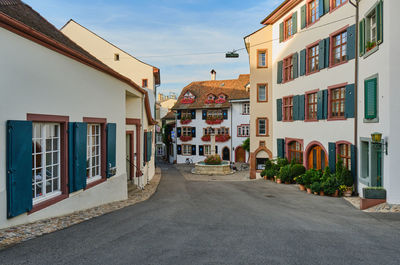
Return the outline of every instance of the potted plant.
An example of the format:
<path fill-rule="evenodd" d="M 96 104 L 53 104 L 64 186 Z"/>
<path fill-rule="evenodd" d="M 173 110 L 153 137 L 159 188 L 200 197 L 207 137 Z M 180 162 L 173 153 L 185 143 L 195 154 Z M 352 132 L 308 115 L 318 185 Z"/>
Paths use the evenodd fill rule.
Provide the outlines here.
<path fill-rule="evenodd" d="M 370 199 L 386 199 L 386 190 L 382 187 L 365 187 L 367 188 L 363 188 L 363 198 Z"/>
<path fill-rule="evenodd" d="M 266 170 L 266 175 L 267 179 L 274 179 L 275 174 L 276 176 L 276 171 L 274 169 L 270 168 L 271 169 Z"/>
<path fill-rule="evenodd" d="M 296 177 L 295 176 L 294 181 L 299 185 L 299 189 L 302 191 L 305 191 L 306 189 L 304 184 L 304 180 L 303 175 L 301 175 Z"/>
<path fill-rule="evenodd" d="M 345 185 L 340 185 L 339 188 L 340 193 L 344 195 L 346 197 L 351 197 L 353 191 L 353 187 L 348 187 Z"/>
<path fill-rule="evenodd" d="M 282 182 L 286 184 L 290 184 L 291 172 L 291 166 L 290 164 L 285 166 L 284 166 L 280 168 L 280 170 L 279 175 Z"/>
<path fill-rule="evenodd" d="M 366 46 L 366 50 L 367 52 L 374 48 L 375 46 L 376 48 L 376 42 L 367 42 Z"/>
<path fill-rule="evenodd" d="M 189 124 L 192 120 L 190 115 L 185 115 L 183 116 L 182 116 L 180 121 L 182 125 L 183 124 L 184 125 Z"/>
<path fill-rule="evenodd" d="M 306 169 L 303 165 L 299 164 L 291 164 L 291 169 L 290 180 L 293 181 L 294 179 L 295 178 L 305 173 Z"/>
<path fill-rule="evenodd" d="M 310 188 L 312 193 L 315 193 L 313 194 L 318 195 L 321 190 L 321 183 L 319 182 L 315 182 L 311 184 Z"/>

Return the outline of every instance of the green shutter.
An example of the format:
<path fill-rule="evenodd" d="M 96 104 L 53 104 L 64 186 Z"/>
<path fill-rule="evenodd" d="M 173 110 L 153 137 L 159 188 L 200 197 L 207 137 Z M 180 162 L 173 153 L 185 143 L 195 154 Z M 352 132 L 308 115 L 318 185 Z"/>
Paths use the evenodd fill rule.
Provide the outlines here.
<path fill-rule="evenodd" d="M 152 132 L 147 132 L 147 143 L 146 145 L 147 149 L 146 156 L 147 154 L 146 161 L 147 162 L 149 162 L 151 160 L 152 156 L 152 134 L 153 136 Z"/>
<path fill-rule="evenodd" d="M 357 183 L 357 147 L 355 145 L 351 145 L 351 172 L 353 176 L 353 179 L 354 183 Z"/>
<path fill-rule="evenodd" d="M 362 19 L 359 23 L 359 55 L 362 56 L 365 54 L 365 19 Z"/>
<path fill-rule="evenodd" d="M 383 2 L 384 1 L 380 0 L 376 7 L 376 11 L 377 27 L 377 44 L 381 44 L 383 41 Z"/>
<path fill-rule="evenodd" d="M 298 64 L 298 57 L 299 57 L 297 52 L 295 53 L 294 53 L 292 58 L 293 68 L 293 79 L 298 78 L 299 73 Z"/>
<path fill-rule="evenodd" d="M 318 9 L 319 15 L 319 17 L 322 17 L 324 14 L 324 0 L 316 0 L 319 1 L 318 5 L 319 11 Z"/>
<path fill-rule="evenodd" d="M 347 28 L 347 50 L 346 48 L 347 56 L 347 60 L 351 60 L 355 58 L 356 54 L 356 29 L 355 24 L 354 24 Z"/>
<path fill-rule="evenodd" d="M 322 112 L 323 119 L 327 119 L 328 117 L 328 90 L 326 89 L 327 90 L 323 90 L 323 114 Z"/>
<path fill-rule="evenodd" d="M 277 72 L 277 82 L 278 84 L 282 83 L 283 66 L 283 61 L 279 61 L 277 65 L 278 66 L 277 69 L 278 67 Z"/>
<path fill-rule="evenodd" d="M 306 73 L 306 49 L 304 49 L 300 51 L 300 76 L 304 76 Z"/>
<path fill-rule="evenodd" d="M 365 80 L 364 85 L 365 97 L 364 101 L 365 107 L 365 119 L 373 119 L 377 118 L 377 78 L 372 78 L 374 79 Z"/>
<path fill-rule="evenodd" d="M 280 158 L 284 158 L 285 156 L 285 143 L 284 139 L 277 139 L 277 156 Z"/>
<path fill-rule="evenodd" d="M 330 9 L 330 0 L 324 0 L 324 14 L 329 13 Z"/>
<path fill-rule="evenodd" d="M 305 95 L 300 95 L 299 98 L 299 120 L 304 120 L 305 118 Z"/>
<path fill-rule="evenodd" d="M 69 125 L 68 135 L 69 139 L 69 191 L 70 193 L 84 189 L 86 186 L 86 182 L 87 157 L 87 124 L 80 122 L 70 122 Z M 103 172 L 100 173 L 103 175 Z"/>
<path fill-rule="evenodd" d="M 282 99 L 277 99 L 277 121 L 282 121 Z"/>
<path fill-rule="evenodd" d="M 293 35 L 297 33 L 297 11 L 293 13 L 292 18 L 292 19 Z"/>
<path fill-rule="evenodd" d="M 330 37 L 329 37 L 327 38 L 326 38 L 324 43 L 325 45 L 325 68 L 328 68 L 329 67 L 330 57 Z"/>
<path fill-rule="evenodd" d="M 284 23 L 282 23 L 284 22 L 280 23 L 279 28 L 279 41 L 282 42 L 283 42 L 284 38 Z"/>
<path fill-rule="evenodd" d="M 328 144 L 329 152 L 329 166 L 331 173 L 334 173 L 336 169 L 336 144 L 331 142 Z"/>
<path fill-rule="evenodd" d="M 318 91 L 317 94 L 317 118 L 318 120 L 322 120 L 323 118 L 323 91 Z"/>
<path fill-rule="evenodd" d="M 345 117 L 348 118 L 354 118 L 355 116 L 355 94 L 354 96 L 355 90 L 355 86 L 354 84 L 350 84 L 346 86 L 345 97 Z"/>
<path fill-rule="evenodd" d="M 30 211 L 32 208 L 32 177 L 32 152 L 32 122 L 28 121 L 7 121 L 6 163 L 7 185 L 7 218 L 11 218 Z"/>
<path fill-rule="evenodd" d="M 301 29 L 303 29 L 307 26 L 306 17 L 306 5 L 303 5 L 301 8 Z"/>
<path fill-rule="evenodd" d="M 293 120 L 299 120 L 299 96 L 297 95 L 295 96 L 293 96 Z"/>
<path fill-rule="evenodd" d="M 325 40 L 321 40 L 319 43 L 319 63 L 318 61 L 319 65 L 319 69 L 321 70 L 325 68 Z"/>
<path fill-rule="evenodd" d="M 107 178 L 112 177 L 110 170 L 111 169 L 116 167 L 116 124 L 114 123 L 108 123 L 107 126 L 107 141 L 107 145 L 106 143 L 107 149 L 107 153 L 106 157 L 107 165 Z"/>

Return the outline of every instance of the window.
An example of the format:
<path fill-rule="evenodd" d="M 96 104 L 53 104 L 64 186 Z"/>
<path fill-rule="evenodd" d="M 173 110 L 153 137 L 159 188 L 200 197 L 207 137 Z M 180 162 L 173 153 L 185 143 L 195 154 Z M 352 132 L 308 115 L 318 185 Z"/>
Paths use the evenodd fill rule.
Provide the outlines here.
<path fill-rule="evenodd" d="M 259 170 L 263 170 L 265 169 L 265 165 L 267 160 L 267 158 L 256 158 L 256 169 Z"/>
<path fill-rule="evenodd" d="M 86 171 L 87 183 L 97 180 L 101 179 L 101 124 L 88 124 L 87 129 L 87 164 Z"/>
<path fill-rule="evenodd" d="M 208 127 L 209 128 L 204 128 L 203 131 L 203 135 L 209 135 L 214 134 L 214 128 Z"/>
<path fill-rule="evenodd" d="M 142 79 L 142 86 L 143 88 L 147 88 L 148 86 L 148 79 Z"/>
<path fill-rule="evenodd" d="M 242 114 L 245 115 L 249 115 L 250 113 L 250 103 L 243 103 L 242 106 Z"/>
<path fill-rule="evenodd" d="M 32 160 L 33 164 L 32 169 L 32 189 L 33 205 L 47 199 L 52 198 L 61 194 L 61 184 L 60 159 L 61 161 L 60 152 L 60 124 L 56 123 L 33 123 L 32 154 Z"/>
<path fill-rule="evenodd" d="M 182 127 L 182 136 L 192 136 L 192 128 L 190 127 Z"/>
<path fill-rule="evenodd" d="M 378 111 L 377 92 L 378 77 L 374 77 L 369 79 L 365 80 L 364 85 L 364 108 L 365 106 L 364 115 L 365 120 L 373 121 L 371 120 L 376 119 L 377 119 L 378 115 L 377 113 Z"/>
<path fill-rule="evenodd" d="M 190 145 L 182 145 L 182 155 L 188 156 L 192 154 L 192 146 Z"/>
<path fill-rule="evenodd" d="M 117 53 L 115 54 L 114 55 L 114 61 L 119 61 L 120 59 L 120 57 L 118 53 Z"/>
<path fill-rule="evenodd" d="M 311 24 L 315 22 L 319 19 L 319 0 L 313 0 L 308 3 L 308 24 Z"/>
<path fill-rule="evenodd" d="M 338 149 L 339 154 L 338 154 L 340 158 L 343 162 L 343 164 L 347 169 L 351 170 L 351 148 L 350 144 L 339 144 L 339 151 Z"/>
<path fill-rule="evenodd" d="M 267 85 L 265 84 L 258 84 L 257 87 L 257 98 L 258 96 L 257 100 L 260 102 L 266 102 L 267 100 Z"/>
<path fill-rule="evenodd" d="M 206 156 L 211 155 L 211 145 L 204 145 L 204 155 Z"/>
<path fill-rule="evenodd" d="M 210 118 L 213 119 L 213 118 L 217 119 L 221 119 L 221 120 L 223 119 L 223 115 L 222 110 L 208 110 L 207 113 L 207 118 L 210 119 Z"/>
<path fill-rule="evenodd" d="M 191 110 L 181 110 L 181 120 L 189 120 L 187 119 L 191 120 L 192 119 L 192 115 Z"/>
<path fill-rule="evenodd" d="M 261 118 L 257 119 L 257 135 L 264 136 L 262 135 L 267 135 L 267 119 L 265 118 Z"/>
<path fill-rule="evenodd" d="M 217 135 L 229 135 L 229 128 L 225 127 L 223 127 L 219 128 L 215 129 L 215 130 L 217 133 Z"/>
<path fill-rule="evenodd" d="M 346 2 L 348 0 L 332 0 L 332 9 L 336 8 L 340 6 Z"/>
<path fill-rule="evenodd" d="M 293 23 L 292 16 L 291 17 L 284 21 L 284 38 L 285 40 L 289 38 L 294 35 Z"/>
<path fill-rule="evenodd" d="M 344 118 L 345 108 L 345 87 L 341 87 L 339 88 L 335 88 L 330 90 L 330 118 Z"/>
<path fill-rule="evenodd" d="M 250 133 L 250 126 L 248 125 L 241 125 L 239 126 L 238 127 L 238 137 L 249 137 Z"/>
<path fill-rule="evenodd" d="M 334 65 L 338 64 L 347 60 L 346 56 L 347 52 L 346 53 L 347 41 L 347 31 L 344 31 L 332 37 L 332 48 L 331 52 L 332 58 L 332 65 Z"/>
<path fill-rule="evenodd" d="M 317 120 L 317 93 L 311 93 L 306 95 L 307 111 L 307 117 L 306 115 L 307 120 Z"/>
<path fill-rule="evenodd" d="M 257 53 L 257 67 L 260 68 L 266 68 L 267 66 L 267 50 L 258 50 Z"/>
<path fill-rule="evenodd" d="M 291 97 L 284 97 L 283 100 L 283 120 L 286 121 L 292 121 L 293 119 L 293 96 L 289 96 Z"/>
<path fill-rule="evenodd" d="M 293 141 L 288 144 L 288 160 L 291 161 L 294 159 L 297 163 L 303 163 L 303 155 L 301 142 Z"/>
<path fill-rule="evenodd" d="M 314 46 L 309 48 L 308 49 L 307 53 L 308 57 L 307 59 L 308 63 L 307 67 L 308 73 L 313 73 L 319 70 L 319 46 L 318 44 Z"/>
<path fill-rule="evenodd" d="M 216 96 L 212 94 L 209 94 L 207 97 L 208 100 L 211 101 L 215 100 Z"/>
<path fill-rule="evenodd" d="M 292 80 L 293 80 L 293 57 L 292 55 L 288 57 L 286 57 L 283 61 L 283 81 L 286 82 Z"/>

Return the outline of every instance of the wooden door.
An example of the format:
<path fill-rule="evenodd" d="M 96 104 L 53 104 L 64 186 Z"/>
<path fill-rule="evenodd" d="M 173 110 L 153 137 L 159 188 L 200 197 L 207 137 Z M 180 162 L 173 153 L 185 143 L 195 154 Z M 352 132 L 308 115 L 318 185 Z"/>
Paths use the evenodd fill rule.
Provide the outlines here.
<path fill-rule="evenodd" d="M 324 169 L 327 165 L 327 158 L 325 153 L 323 149 L 319 146 L 314 146 L 310 151 L 308 157 L 308 168 L 311 169 L 318 169 L 316 170 Z"/>
<path fill-rule="evenodd" d="M 243 148 L 243 147 L 240 146 L 236 148 L 236 153 L 235 162 L 244 163 L 246 162 L 246 152 Z"/>
<path fill-rule="evenodd" d="M 224 147 L 226 148 L 223 148 L 223 158 L 221 158 L 225 161 L 229 161 L 230 159 L 230 152 L 228 147 Z"/>

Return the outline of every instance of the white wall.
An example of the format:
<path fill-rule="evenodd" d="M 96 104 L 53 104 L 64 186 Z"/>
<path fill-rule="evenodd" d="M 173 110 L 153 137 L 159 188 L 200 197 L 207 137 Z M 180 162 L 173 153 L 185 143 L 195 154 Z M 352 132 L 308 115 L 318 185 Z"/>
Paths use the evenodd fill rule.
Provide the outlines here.
<path fill-rule="evenodd" d="M 79 210 L 114 201 L 122 200 L 127 198 L 125 151 L 125 90 L 132 90 L 128 85 L 112 77 L 12 33 L 0 27 L 0 58 L 0 64 L 2 85 L 0 89 L 0 150 L 0 184 L 0 228 L 33 221 L 44 218 L 66 214 Z M 117 123 L 116 163 L 117 171 L 116 176 L 97 186 L 88 190 L 74 194 L 70 194 L 69 198 L 38 212 L 28 215 L 24 214 L 9 220 L 6 219 L 6 144 L 6 120 L 26 120 L 27 113 L 61 115 L 69 116 L 70 121 L 82 121 L 82 117 L 92 117 L 107 118 L 107 122 Z"/>
<path fill-rule="evenodd" d="M 246 125 L 244 124 L 250 125 L 250 115 L 243 115 L 242 105 L 245 103 L 250 103 L 250 101 L 245 101 L 247 102 L 238 102 L 232 103 L 232 126 L 231 131 L 232 141 L 232 145 L 235 149 L 243 144 L 243 141 L 247 139 L 249 137 L 239 137 L 238 134 L 238 126 L 241 125 Z M 232 152 L 231 161 L 234 162 L 235 160 L 235 151 Z M 246 161 L 248 161 L 249 155 L 248 151 L 247 153 L 246 151 Z"/>

